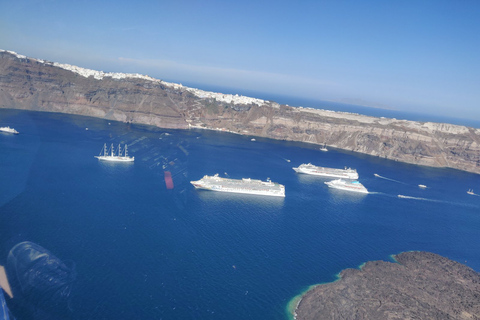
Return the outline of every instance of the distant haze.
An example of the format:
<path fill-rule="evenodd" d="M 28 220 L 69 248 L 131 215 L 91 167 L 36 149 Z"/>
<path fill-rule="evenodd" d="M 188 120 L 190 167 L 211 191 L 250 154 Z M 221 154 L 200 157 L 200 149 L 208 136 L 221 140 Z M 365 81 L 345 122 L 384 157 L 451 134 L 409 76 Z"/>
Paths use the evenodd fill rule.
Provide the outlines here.
<path fill-rule="evenodd" d="M 33 57 L 104 71 L 142 73 L 157 78 L 180 83 L 198 83 L 206 86 L 219 86 L 310 99 L 334 101 L 408 112 L 414 111 L 439 116 L 473 119 L 480 119 L 480 62 L 478 34 L 480 34 L 480 3 L 475 1 L 408 1 L 396 2 L 374 1 L 352 2 L 324 1 L 307 1 L 298 3 L 287 1 L 196 2 L 192 1 L 143 1 L 139 3 L 128 1 L 96 1 L 68 2 L 22 0 L 5 0 L 0 3 L 0 47 Z"/>

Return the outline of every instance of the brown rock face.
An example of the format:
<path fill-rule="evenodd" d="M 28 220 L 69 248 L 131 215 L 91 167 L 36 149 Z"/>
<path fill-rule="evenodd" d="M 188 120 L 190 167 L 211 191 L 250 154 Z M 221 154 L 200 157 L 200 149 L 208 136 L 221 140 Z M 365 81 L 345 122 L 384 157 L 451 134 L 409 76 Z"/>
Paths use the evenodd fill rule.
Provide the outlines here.
<path fill-rule="evenodd" d="M 480 319 L 480 274 L 466 266 L 435 254 L 426 252 L 406 252 L 396 256 L 397 263 L 378 261 L 368 262 L 360 269 L 347 269 L 341 272 L 341 279 L 333 283 L 316 286 L 303 297 L 296 310 L 296 319 L 366 319 L 370 320 L 403 319 Z"/>
<path fill-rule="evenodd" d="M 67 113 L 98 117 L 121 121 L 129 121 L 169 128 L 188 128 L 183 113 L 192 102 L 192 95 L 181 91 L 170 90 L 159 83 L 154 83 L 147 80 L 130 78 L 118 80 L 108 77 L 102 80 L 98 80 L 92 77 L 87 78 L 79 74 L 57 67 L 50 63 L 40 62 L 34 59 L 20 59 L 13 55 L 0 52 L 0 106 L 6 108 Z"/>
<path fill-rule="evenodd" d="M 428 166 L 449 167 L 472 172 L 480 173 L 480 129 L 448 124 L 430 123 L 370 117 L 354 114 L 285 106 L 272 102 L 253 103 L 247 99 L 229 100 L 206 94 L 184 87 L 145 77 L 116 77 L 112 75 L 105 75 L 101 78 L 76 72 L 53 63 L 23 57 L 4 51 L 0 51 L 0 108 L 9 108 L 78 114 L 115 120 L 146 124 L 166 128 L 189 128 L 218 129 L 276 139 L 298 141 L 320 144 L 394 160 Z"/>

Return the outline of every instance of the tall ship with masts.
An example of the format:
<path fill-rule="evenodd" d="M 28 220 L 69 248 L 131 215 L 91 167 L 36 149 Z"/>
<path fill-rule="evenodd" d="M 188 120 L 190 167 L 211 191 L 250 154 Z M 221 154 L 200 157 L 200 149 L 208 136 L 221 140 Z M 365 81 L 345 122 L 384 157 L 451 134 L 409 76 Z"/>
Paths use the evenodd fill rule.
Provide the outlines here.
<path fill-rule="evenodd" d="M 273 182 L 268 179 L 264 181 L 248 178 L 237 179 L 223 178 L 217 174 L 213 176 L 205 175 L 203 178 L 197 181 L 191 181 L 191 183 L 196 189 L 200 189 L 223 192 L 236 193 L 273 196 L 285 197 L 285 187 L 278 183 Z"/>
<path fill-rule="evenodd" d="M 110 148 L 107 148 L 107 147 L 106 143 L 105 143 L 99 155 L 95 157 L 101 160 L 115 162 L 132 162 L 134 161 L 134 157 L 132 157 L 128 156 L 128 152 L 127 145 L 126 143 L 123 149 L 119 143 L 117 150 L 116 151 L 113 144 L 111 144 Z"/>
<path fill-rule="evenodd" d="M 355 180 L 360 177 L 355 169 L 347 168 L 342 169 L 330 168 L 316 166 L 310 163 L 306 164 L 302 164 L 298 167 L 292 169 L 299 173 L 301 173 L 320 176 L 336 178 L 339 178 Z"/>

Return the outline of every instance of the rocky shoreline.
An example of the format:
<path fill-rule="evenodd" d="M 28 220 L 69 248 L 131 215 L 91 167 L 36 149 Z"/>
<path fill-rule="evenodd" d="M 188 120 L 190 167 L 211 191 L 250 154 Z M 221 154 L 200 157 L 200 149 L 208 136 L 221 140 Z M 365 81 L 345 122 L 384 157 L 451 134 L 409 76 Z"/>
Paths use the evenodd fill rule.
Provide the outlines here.
<path fill-rule="evenodd" d="M 296 307 L 294 313 L 294 318 L 299 320 L 318 319 L 366 319 L 370 320 L 397 319 L 480 319 L 480 274 L 464 265 L 433 253 L 425 252 L 405 252 L 394 256 L 397 263 L 382 261 L 367 262 L 358 269 L 346 269 L 341 272 L 337 281 L 330 283 L 315 286 L 304 294 L 299 301 L 295 299 Z"/>
<path fill-rule="evenodd" d="M 337 148 L 408 163 L 436 167 L 448 167 L 480 174 L 480 129 L 450 124 L 379 118 L 349 113 L 281 105 L 275 102 L 235 95 L 209 92 L 172 83 L 137 74 L 108 73 L 26 57 L 10 51 L 0 50 L 0 108 L 18 109 L 75 114 L 174 129 L 201 128 L 269 138 L 273 139 L 305 142 Z"/>

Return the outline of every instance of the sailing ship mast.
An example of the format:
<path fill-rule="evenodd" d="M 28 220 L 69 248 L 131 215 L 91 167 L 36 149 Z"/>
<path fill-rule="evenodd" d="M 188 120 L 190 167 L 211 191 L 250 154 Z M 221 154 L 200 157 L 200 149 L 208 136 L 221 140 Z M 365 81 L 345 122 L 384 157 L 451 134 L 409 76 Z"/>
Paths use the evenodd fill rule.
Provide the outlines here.
<path fill-rule="evenodd" d="M 103 156 L 107 156 L 108 153 L 106 143 L 104 145 L 103 152 Z M 102 156 L 102 152 L 100 152 L 100 156 Z"/>
<path fill-rule="evenodd" d="M 121 144 L 118 145 L 118 149 L 117 154 L 115 154 L 115 150 L 113 142 L 108 150 L 106 144 L 107 143 L 105 143 L 99 156 L 94 156 L 100 160 L 112 161 L 121 162 L 132 162 L 134 161 L 134 157 L 130 157 L 128 156 L 127 145 L 125 145 L 124 155 L 122 155 L 122 151 Z M 103 150 L 103 154 L 102 156 L 102 152 Z"/>

